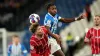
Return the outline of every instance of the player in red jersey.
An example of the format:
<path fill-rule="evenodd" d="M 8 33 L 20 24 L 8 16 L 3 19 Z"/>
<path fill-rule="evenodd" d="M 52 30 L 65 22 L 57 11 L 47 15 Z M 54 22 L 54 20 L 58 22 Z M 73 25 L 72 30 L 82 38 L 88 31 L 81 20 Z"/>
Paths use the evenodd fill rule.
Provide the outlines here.
<path fill-rule="evenodd" d="M 94 19 L 95 26 L 89 29 L 87 33 L 86 34 L 85 41 L 84 39 L 85 42 L 90 44 L 92 51 L 93 56 L 100 56 L 100 16 L 98 15 L 96 15 Z"/>
<path fill-rule="evenodd" d="M 33 33 L 34 33 L 30 39 L 30 46 L 31 50 L 30 53 L 31 51 L 31 56 L 50 56 L 50 45 L 48 43 L 48 34 L 52 36 L 58 38 L 56 37 L 60 37 L 58 35 L 54 34 L 53 34 L 44 27 L 46 26 L 39 26 L 39 24 L 38 23 L 34 23 L 30 26 L 29 30 Z"/>

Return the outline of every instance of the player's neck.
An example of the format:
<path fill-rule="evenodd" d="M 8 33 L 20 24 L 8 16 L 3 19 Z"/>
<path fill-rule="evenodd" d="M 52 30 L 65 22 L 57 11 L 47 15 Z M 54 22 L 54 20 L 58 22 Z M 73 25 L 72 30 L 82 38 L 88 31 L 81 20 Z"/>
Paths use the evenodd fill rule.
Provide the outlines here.
<path fill-rule="evenodd" d="M 94 28 L 96 29 L 100 29 L 100 25 L 95 25 Z"/>
<path fill-rule="evenodd" d="M 19 44 L 17 43 L 13 43 L 17 46 Z"/>
<path fill-rule="evenodd" d="M 51 15 L 53 18 L 55 15 L 54 13 L 54 15 L 51 13 L 48 14 Z"/>
<path fill-rule="evenodd" d="M 38 35 L 39 34 L 35 35 L 38 37 L 36 38 L 42 38 L 43 35 Z"/>

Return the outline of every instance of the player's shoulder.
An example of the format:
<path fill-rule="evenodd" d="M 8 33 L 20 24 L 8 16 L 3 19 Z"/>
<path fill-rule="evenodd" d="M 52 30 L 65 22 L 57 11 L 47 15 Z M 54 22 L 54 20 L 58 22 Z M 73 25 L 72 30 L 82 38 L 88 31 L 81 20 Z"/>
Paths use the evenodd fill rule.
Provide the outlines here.
<path fill-rule="evenodd" d="M 30 44 L 35 45 L 37 44 L 34 44 L 38 41 L 37 40 L 34 34 L 33 34 L 30 39 Z"/>
<path fill-rule="evenodd" d="M 12 42 L 8 44 L 8 46 L 12 46 L 14 44 Z"/>
<path fill-rule="evenodd" d="M 50 15 L 48 13 L 44 16 L 46 17 L 49 17 Z"/>
<path fill-rule="evenodd" d="M 48 13 L 45 15 L 45 19 L 50 19 L 51 17 Z"/>
<path fill-rule="evenodd" d="M 31 41 L 35 42 L 38 41 L 37 36 L 36 38 L 35 34 L 33 34 L 30 39 L 30 41 Z"/>
<path fill-rule="evenodd" d="M 92 26 L 89 30 L 89 31 L 93 31 L 94 28 Z"/>
<path fill-rule="evenodd" d="M 88 32 L 92 33 L 94 30 L 94 28 L 92 27 L 88 29 Z"/>
<path fill-rule="evenodd" d="M 24 47 L 24 44 L 20 43 L 21 47 Z"/>
<path fill-rule="evenodd" d="M 30 40 L 34 40 L 35 36 L 35 34 L 32 34 L 31 38 L 30 39 Z"/>
<path fill-rule="evenodd" d="M 10 43 L 8 46 L 8 48 L 12 48 L 12 44 Z"/>

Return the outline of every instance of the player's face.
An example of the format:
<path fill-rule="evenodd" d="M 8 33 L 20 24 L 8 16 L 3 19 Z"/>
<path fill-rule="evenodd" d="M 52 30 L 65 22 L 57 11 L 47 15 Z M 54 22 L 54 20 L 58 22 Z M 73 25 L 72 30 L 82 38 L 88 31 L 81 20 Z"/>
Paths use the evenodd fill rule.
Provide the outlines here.
<path fill-rule="evenodd" d="M 43 32 L 41 27 L 39 25 L 36 31 L 36 34 L 39 35 L 43 35 Z"/>
<path fill-rule="evenodd" d="M 13 38 L 13 42 L 16 44 L 20 43 L 19 42 L 19 38 Z"/>
<path fill-rule="evenodd" d="M 57 9 L 55 5 L 54 6 L 50 6 L 50 8 L 48 10 L 49 13 L 54 16 L 57 12 Z"/>
<path fill-rule="evenodd" d="M 96 26 L 100 25 L 100 17 L 99 16 L 95 16 L 94 21 L 94 22 Z"/>

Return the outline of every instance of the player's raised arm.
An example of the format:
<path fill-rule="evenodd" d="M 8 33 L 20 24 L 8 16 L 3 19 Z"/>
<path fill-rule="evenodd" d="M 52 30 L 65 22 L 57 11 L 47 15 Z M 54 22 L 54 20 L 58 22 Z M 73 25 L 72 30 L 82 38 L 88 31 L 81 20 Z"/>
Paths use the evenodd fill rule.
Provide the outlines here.
<path fill-rule="evenodd" d="M 59 18 L 59 21 L 66 23 L 72 22 L 83 19 L 84 18 L 83 15 L 78 16 L 80 17 L 72 18 Z"/>

